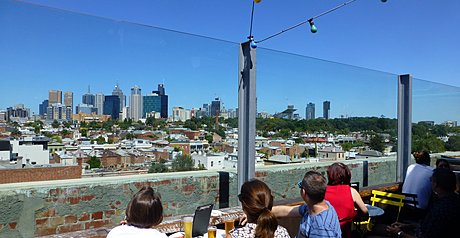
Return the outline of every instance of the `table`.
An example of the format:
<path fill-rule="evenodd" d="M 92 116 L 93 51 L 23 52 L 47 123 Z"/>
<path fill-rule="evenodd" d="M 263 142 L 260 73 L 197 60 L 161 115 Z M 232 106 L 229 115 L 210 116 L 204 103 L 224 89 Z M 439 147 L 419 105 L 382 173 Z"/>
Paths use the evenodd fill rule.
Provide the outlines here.
<path fill-rule="evenodd" d="M 224 238 L 226 237 L 225 230 L 226 229 L 217 229 L 216 236 L 216 238 Z M 184 233 L 182 232 L 177 232 L 168 236 L 170 237 L 168 238 L 184 238 Z M 208 238 L 208 234 L 206 232 L 203 236 L 193 237 L 196 238 Z"/>
<path fill-rule="evenodd" d="M 367 206 L 369 217 L 373 217 L 380 216 L 384 214 L 384 210 L 381 208 L 376 206 L 368 205 L 370 204 L 365 204 L 366 208 Z"/>

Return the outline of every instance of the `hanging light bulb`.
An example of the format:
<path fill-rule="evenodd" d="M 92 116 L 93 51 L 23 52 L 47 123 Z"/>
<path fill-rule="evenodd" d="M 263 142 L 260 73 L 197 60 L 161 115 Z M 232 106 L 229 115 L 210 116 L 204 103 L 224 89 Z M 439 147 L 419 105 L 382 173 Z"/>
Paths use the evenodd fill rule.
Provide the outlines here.
<path fill-rule="evenodd" d="M 310 25 L 310 30 L 312 33 L 316 33 L 317 32 L 317 28 L 314 23 L 312 19 L 308 20 L 308 21 Z"/>
<path fill-rule="evenodd" d="M 386 3 L 388 1 L 386 0 L 381 0 L 381 2 Z"/>
<path fill-rule="evenodd" d="M 254 0 L 255 3 L 260 3 L 262 1 L 260 0 Z"/>
<path fill-rule="evenodd" d="M 250 45 L 252 49 L 253 47 L 253 49 L 257 48 L 257 43 L 255 41 L 251 41 Z"/>

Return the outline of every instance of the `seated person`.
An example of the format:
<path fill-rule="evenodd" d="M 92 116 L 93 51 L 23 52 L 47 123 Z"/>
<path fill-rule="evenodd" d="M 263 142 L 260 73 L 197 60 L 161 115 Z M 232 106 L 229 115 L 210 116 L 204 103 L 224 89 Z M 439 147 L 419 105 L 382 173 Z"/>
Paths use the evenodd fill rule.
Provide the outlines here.
<path fill-rule="evenodd" d="M 446 159 L 444 159 L 440 158 L 442 159 L 437 159 L 436 164 L 436 168 L 445 168 L 449 170 L 450 170 L 450 165 Z"/>
<path fill-rule="evenodd" d="M 455 174 L 451 171 L 443 168 L 438 168 L 434 170 L 432 177 L 432 188 L 437 197 L 432 207 L 428 212 L 425 218 L 421 221 L 420 226 L 413 234 L 409 234 L 410 230 L 415 226 L 411 225 L 399 223 L 395 223 L 387 227 L 387 232 L 391 235 L 396 235 L 399 237 L 418 237 L 425 238 L 448 237 L 455 237 L 459 235 L 457 226 L 460 219 L 460 198 L 458 194 L 454 192 L 456 188 Z"/>
<path fill-rule="evenodd" d="M 418 203 L 416 206 L 419 209 L 421 209 L 420 213 L 424 213 L 428 206 L 431 195 L 431 184 L 430 179 L 432 175 L 433 168 L 430 165 L 430 155 L 426 151 L 414 153 L 416 164 L 412 164 L 408 166 L 405 179 L 403 185 L 402 192 L 410 194 L 416 194 Z"/>
<path fill-rule="evenodd" d="M 242 205 L 242 208 L 247 220 L 246 225 L 240 228 L 234 229 L 228 234 L 228 238 L 246 237 L 255 238 L 253 237 L 276 238 L 290 238 L 288 231 L 283 227 L 278 225 L 277 219 L 271 211 L 273 204 L 273 196 L 269 187 L 264 182 L 254 179 L 244 183 L 241 188 L 241 192 L 238 197 Z"/>
<path fill-rule="evenodd" d="M 349 186 L 351 178 L 351 171 L 344 163 L 335 163 L 327 168 L 328 186 L 327 184 L 325 199 L 330 202 L 336 211 L 338 216 L 342 232 L 342 237 L 351 238 L 351 225 L 354 217 L 358 214 L 363 217 L 367 217 L 368 213 L 368 210 L 357 190 Z"/>
<path fill-rule="evenodd" d="M 321 237 L 323 238 L 330 237 L 339 238 L 342 236 L 338 217 L 334 207 L 329 202 L 324 199 L 326 191 L 326 179 L 319 173 L 314 171 L 310 171 L 305 174 L 303 181 L 299 182 L 300 194 L 305 203 L 305 204 L 297 206 L 274 206 L 272 212 L 278 217 L 302 217 L 297 238 L 317 238 Z"/>
<path fill-rule="evenodd" d="M 145 187 L 135 194 L 129 203 L 126 210 L 126 224 L 118 226 L 112 229 L 107 236 L 107 238 L 116 238 L 135 237 L 142 238 L 146 237 L 167 238 L 166 234 L 160 232 L 152 227 L 160 224 L 163 218 L 163 210 L 160 195 L 154 191 L 151 187 Z"/>

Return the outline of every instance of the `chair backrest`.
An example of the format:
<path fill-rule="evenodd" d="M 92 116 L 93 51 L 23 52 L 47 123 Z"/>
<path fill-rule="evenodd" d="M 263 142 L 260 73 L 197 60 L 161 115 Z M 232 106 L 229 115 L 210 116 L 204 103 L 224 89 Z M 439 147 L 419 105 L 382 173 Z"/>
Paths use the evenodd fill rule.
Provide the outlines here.
<path fill-rule="evenodd" d="M 404 203 L 415 207 L 417 204 L 418 206 L 417 194 L 404 193 L 400 193 L 405 196 L 405 200 L 403 201 Z"/>
<path fill-rule="evenodd" d="M 373 206 L 375 206 L 375 203 L 379 203 L 398 207 L 398 212 L 397 216 L 396 221 L 398 221 L 401 210 L 404 205 L 404 200 L 406 196 L 405 195 L 387 192 L 380 191 L 376 190 L 372 190 L 373 197 L 371 197 L 371 201 Z"/>

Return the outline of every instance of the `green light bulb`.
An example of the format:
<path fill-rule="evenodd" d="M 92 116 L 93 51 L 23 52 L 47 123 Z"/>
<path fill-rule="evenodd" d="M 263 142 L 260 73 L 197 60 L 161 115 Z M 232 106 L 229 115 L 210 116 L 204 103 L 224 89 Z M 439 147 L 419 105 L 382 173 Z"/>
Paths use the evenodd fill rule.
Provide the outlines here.
<path fill-rule="evenodd" d="M 316 33 L 317 32 L 317 28 L 312 21 L 311 23 L 310 21 L 310 30 L 312 33 Z"/>

